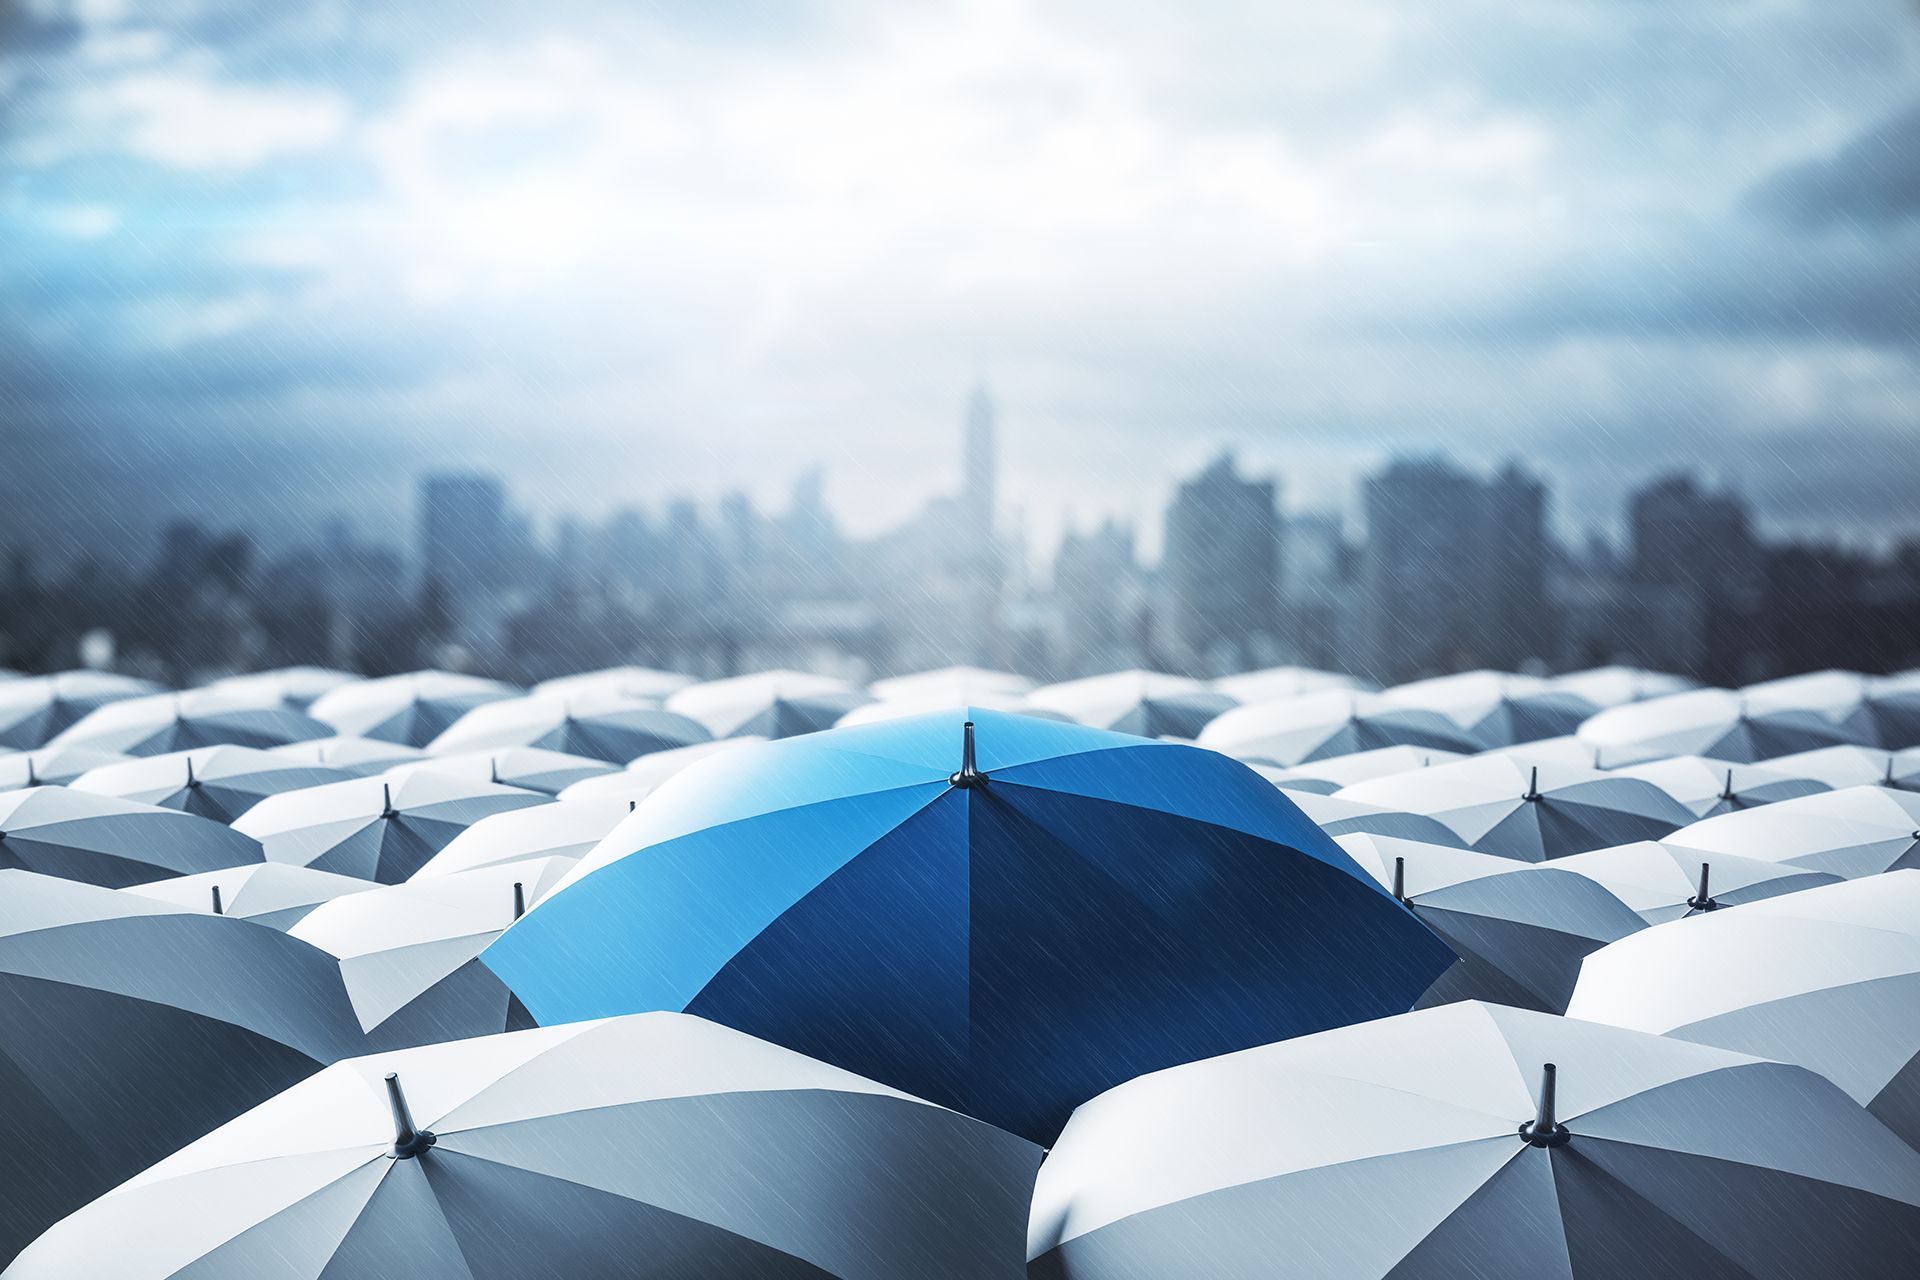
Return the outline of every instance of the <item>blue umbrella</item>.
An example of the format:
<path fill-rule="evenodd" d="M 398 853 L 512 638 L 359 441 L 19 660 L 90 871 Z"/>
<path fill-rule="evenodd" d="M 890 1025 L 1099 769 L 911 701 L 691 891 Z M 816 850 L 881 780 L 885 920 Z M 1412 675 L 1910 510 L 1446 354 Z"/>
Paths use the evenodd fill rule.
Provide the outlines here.
<path fill-rule="evenodd" d="M 691 1011 L 1044 1141 L 1056 1134 L 1075 1104 L 1127 1078 L 1193 1059 L 1407 1009 L 1453 960 L 1450 951 L 1272 787 L 1243 765 L 1212 752 L 1080 726 L 978 710 L 941 713 L 742 748 L 694 766 L 661 789 L 482 957 L 544 1024 L 649 1010 Z"/>

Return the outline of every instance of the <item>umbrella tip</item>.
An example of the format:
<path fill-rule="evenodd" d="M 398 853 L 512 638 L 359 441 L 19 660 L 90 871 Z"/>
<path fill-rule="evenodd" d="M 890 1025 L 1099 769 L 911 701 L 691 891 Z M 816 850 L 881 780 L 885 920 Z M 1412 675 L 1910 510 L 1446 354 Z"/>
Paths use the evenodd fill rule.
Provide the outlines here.
<path fill-rule="evenodd" d="M 984 786 L 988 777 L 977 768 L 975 752 L 975 723 L 968 719 L 963 725 L 962 761 L 960 770 L 950 776 L 950 785 L 963 789 L 971 789 Z"/>
<path fill-rule="evenodd" d="M 1701 866 L 1697 894 L 1688 900 L 1687 906 L 1693 911 L 1708 912 L 1717 909 L 1719 905 L 1711 896 L 1709 882 L 1711 864 L 1703 862 Z"/>
<path fill-rule="evenodd" d="M 637 799 L 629 799 L 629 813 L 634 812 L 637 808 Z"/>
<path fill-rule="evenodd" d="M 1541 798 L 1538 788 L 1538 776 L 1539 770 L 1538 765 L 1531 766 L 1528 788 L 1522 799 L 1528 801 L 1537 801 Z"/>
<path fill-rule="evenodd" d="M 384 819 L 398 818 L 398 811 L 393 807 L 391 799 L 391 783 L 382 782 L 383 796 L 382 810 L 379 816 Z"/>
<path fill-rule="evenodd" d="M 490 773 L 489 782 L 493 784 L 499 784 L 500 780 L 498 766 L 497 756 L 489 758 L 489 765 Z"/>
<path fill-rule="evenodd" d="M 1519 1131 L 1521 1137 L 1532 1147 L 1551 1148 L 1565 1145 L 1570 1139 L 1570 1132 L 1556 1120 L 1556 1086 L 1557 1066 L 1551 1062 L 1543 1065 L 1541 1090 L 1535 1119 L 1521 1125 Z"/>
<path fill-rule="evenodd" d="M 211 888 L 211 901 L 212 913 L 216 915 L 224 915 L 221 887 L 215 883 Z"/>
<path fill-rule="evenodd" d="M 185 759 L 186 769 L 186 786 L 190 789 L 197 788 L 199 784 L 196 778 L 192 759 L 190 755 Z"/>
<path fill-rule="evenodd" d="M 1723 789 L 1719 799 L 1728 802 L 1733 802 L 1736 798 L 1733 780 L 1733 770 L 1730 766 L 1726 771 L 1723 785 Z"/>
<path fill-rule="evenodd" d="M 396 1073 L 388 1072 L 384 1079 L 395 1131 L 394 1142 L 388 1154 L 391 1159 L 408 1159 L 419 1155 L 435 1144 L 437 1138 L 431 1131 L 417 1129 Z"/>
<path fill-rule="evenodd" d="M 1403 904 L 1407 902 L 1405 890 L 1405 856 L 1395 856 L 1394 863 L 1392 885 L 1392 893 L 1394 898 Z"/>
<path fill-rule="evenodd" d="M 30 788 L 39 786 L 34 760 L 31 754 L 28 754 L 26 761 L 26 785 Z M 1888 776 L 1891 780 L 1892 765 L 1890 756 L 1888 768 Z"/>
<path fill-rule="evenodd" d="M 513 917 L 516 921 L 525 915 L 525 905 L 524 886 L 523 882 L 514 882 L 513 887 Z"/>

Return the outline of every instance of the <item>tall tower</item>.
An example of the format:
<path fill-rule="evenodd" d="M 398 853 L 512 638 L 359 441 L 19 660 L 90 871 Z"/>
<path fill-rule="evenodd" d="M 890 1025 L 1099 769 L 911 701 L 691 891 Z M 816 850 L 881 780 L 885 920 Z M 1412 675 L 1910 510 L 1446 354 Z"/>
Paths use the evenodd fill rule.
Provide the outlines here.
<path fill-rule="evenodd" d="M 994 407 L 983 384 L 978 384 L 973 392 L 966 411 L 964 445 L 964 481 L 962 499 L 969 535 L 983 545 L 993 537 L 996 494 L 995 475 Z"/>

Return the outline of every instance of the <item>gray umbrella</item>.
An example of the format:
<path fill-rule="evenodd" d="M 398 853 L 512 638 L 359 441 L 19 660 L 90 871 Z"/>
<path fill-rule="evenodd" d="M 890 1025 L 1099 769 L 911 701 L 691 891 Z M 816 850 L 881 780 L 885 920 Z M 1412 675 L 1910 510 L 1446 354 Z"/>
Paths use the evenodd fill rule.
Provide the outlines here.
<path fill-rule="evenodd" d="M 1702 858 L 1728 854 L 1776 863 L 1782 866 L 1852 877 L 1920 865 L 1920 793 L 1861 785 L 1787 800 L 1756 809 L 1725 813 L 1698 821 L 1672 833 L 1663 843 Z"/>
<path fill-rule="evenodd" d="M 45 747 L 34 750 L 0 753 L 0 791 L 45 785 L 67 785 L 93 768 L 134 759 L 121 753 L 86 747 Z"/>
<path fill-rule="evenodd" d="M 340 1057 L 366 1050 L 349 1003 L 327 955 L 270 929 L 101 888 L 15 870 L 0 872 L 0 1006 L 5 1008 L 5 1034 L 0 1036 L 0 1164 L 7 1172 L 0 1208 L 0 1257 L 9 1257 L 45 1227 L 183 1144 Z"/>
<path fill-rule="evenodd" d="M 1541 678 L 1489 671 L 1472 671 L 1406 683 L 1383 691 L 1387 699 L 1441 713 L 1488 746 L 1503 746 L 1571 734 L 1601 708 L 1579 695 Z"/>
<path fill-rule="evenodd" d="M 838 679 L 790 671 L 774 671 L 716 680 L 689 686 L 666 699 L 665 709 L 699 722 L 715 738 L 755 735 L 780 739 L 827 729 L 852 708 L 873 700 L 867 694 Z"/>
<path fill-rule="evenodd" d="M 1419 841 L 1430 844 L 1464 848 L 1465 844 L 1452 830 L 1429 817 L 1384 808 L 1336 796 L 1297 791 L 1282 786 L 1287 798 L 1328 835 L 1333 837 L 1362 833 Z"/>
<path fill-rule="evenodd" d="M 1609 770 L 1614 776 L 1651 782 L 1700 819 L 1827 791 L 1830 785 L 1809 775 L 1794 775 L 1788 771 L 1761 765 L 1742 764 L 1696 756 L 1675 756 L 1644 763 L 1626 765 Z"/>
<path fill-rule="evenodd" d="M 234 830 L 259 839 L 268 859 L 389 883 L 405 880 L 463 830 L 489 815 L 553 802 L 549 795 L 422 771 L 403 778 L 364 777 L 274 796 L 260 802 L 233 824 Z"/>
<path fill-rule="evenodd" d="M 1036 1186 L 1029 1240 L 1033 1280 L 1151 1280 L 1285 1276 L 1311 1280 L 1596 1280 L 1605 1277 L 1889 1280 L 1911 1276 L 1920 1246 L 1920 1155 L 1813 1072 L 1694 1044 L 1498 1006 L 1462 1003 L 1327 1032 L 1146 1075 L 1081 1105 L 1050 1153 Z"/>
<path fill-rule="evenodd" d="M 1022 1280 L 1021 1230 L 1040 1150 L 1000 1130 L 734 1031 L 682 1014 L 654 1013 L 510 1033 L 339 1063 L 194 1143 L 54 1228 L 16 1261 L 8 1280 L 96 1276 L 127 1280 L 372 1280 L 614 1280 Z"/>
<path fill-rule="evenodd" d="M 1378 694 L 1334 690 L 1234 708 L 1211 720 L 1197 736 L 1197 744 L 1248 760 L 1260 760 L 1286 767 L 1393 746 L 1427 747 L 1440 752 L 1473 753 L 1487 745 L 1440 712 L 1396 702 Z"/>
<path fill-rule="evenodd" d="M 31 749 L 43 746 L 68 727 L 101 706 L 124 699 L 160 692 L 161 687 L 149 681 L 94 671 L 80 670 L 8 681 L 0 685 L 0 747 Z"/>
<path fill-rule="evenodd" d="M 352 736 L 335 736 L 273 748 L 270 754 L 299 763 L 320 765 L 358 778 L 381 773 L 401 763 L 425 758 L 425 753 L 419 748 L 400 743 Z"/>
<path fill-rule="evenodd" d="M 1845 725 L 1814 712 L 1759 705 L 1736 693 L 1719 689 L 1701 689 L 1609 708 L 1582 724 L 1578 735 L 1603 752 L 1607 764 L 1636 757 L 1644 759 L 1667 755 L 1697 755 L 1744 763 L 1790 752 L 1859 741 L 1859 735 Z"/>
<path fill-rule="evenodd" d="M 1473 849 L 1534 862 L 1642 839 L 1657 839 L 1692 821 L 1692 813 L 1650 783 L 1585 769 L 1536 765 L 1511 756 L 1492 755 L 1468 759 L 1382 778 L 1343 789 L 1337 797 L 1428 816 L 1446 826 Z"/>
<path fill-rule="evenodd" d="M 1058 683 L 1035 689 L 1028 696 L 1028 703 L 1036 709 L 1061 714 L 1079 723 L 1144 737 L 1196 738 L 1211 720 L 1238 705 L 1232 697 L 1198 680 L 1151 671 L 1132 670 Z"/>
<path fill-rule="evenodd" d="M 264 704 L 278 703 L 303 712 L 319 697 L 337 688 L 359 681 L 361 677 L 349 672 L 314 666 L 295 666 L 226 677 L 206 686 L 209 690 L 240 695 Z"/>
<path fill-rule="evenodd" d="M 510 747 L 436 756 L 401 763 L 384 772 L 392 779 L 403 778 L 425 770 L 468 780 L 485 781 L 555 795 L 574 783 L 619 772 L 615 767 L 600 760 L 536 747 Z"/>
<path fill-rule="evenodd" d="M 1564 1012 L 1587 954 L 1643 928 L 1645 921 L 1596 881 L 1545 865 L 1525 864 L 1492 855 L 1386 837 L 1348 834 L 1336 840 L 1362 868 L 1392 890 L 1460 958 L 1419 1001 L 1420 1007 L 1474 998 L 1554 1013 Z"/>
<path fill-rule="evenodd" d="M 264 702 L 255 697 L 202 690 L 125 699 L 97 709 L 62 732 L 54 744 L 89 746 L 136 756 L 149 756 L 214 745 L 230 745 L 265 748 L 327 736 L 332 732 L 325 724 L 277 702 Z"/>
<path fill-rule="evenodd" d="M 377 887 L 373 882 L 283 863 L 263 862 L 129 886 L 120 891 L 189 909 L 240 918 L 262 926 L 286 931 L 322 903 L 345 894 L 367 892 Z"/>
<path fill-rule="evenodd" d="M 1754 706 L 1813 713 L 1842 725 L 1853 740 L 1890 748 L 1905 748 L 1920 745 L 1920 684 L 1866 676 L 1853 672 L 1829 670 L 1749 685 L 1741 691 Z"/>
<path fill-rule="evenodd" d="M 213 746 L 135 759 L 91 770 L 72 783 L 74 789 L 122 798 L 193 814 L 221 822 L 231 822 L 268 795 L 350 779 L 351 774 L 317 765 L 303 765 L 259 749 L 236 746 Z"/>
<path fill-rule="evenodd" d="M 1897 751 L 1850 745 L 1845 745 L 1780 756 L 1761 762 L 1760 767 L 1774 773 L 1815 781 L 1833 789 L 1862 785 L 1878 785 L 1910 791 L 1920 791 L 1920 749 L 1913 748 Z"/>
<path fill-rule="evenodd" d="M 430 755 L 439 756 L 522 747 L 540 748 L 620 765 L 645 754 L 711 740 L 712 736 L 699 721 L 663 709 L 654 701 L 617 694 L 533 695 L 490 702 L 469 711 L 427 746 Z"/>
<path fill-rule="evenodd" d="M 309 714 L 333 727 L 332 732 L 423 747 L 474 707 L 519 695 L 520 690 L 497 681 L 445 671 L 422 671 L 344 684 L 318 697 L 309 707 Z"/>
<path fill-rule="evenodd" d="M 1248 763 L 1264 776 L 1288 791 L 1307 790 L 1329 795 L 1355 783 L 1465 758 L 1461 753 L 1432 748 L 1397 745 L 1320 759 L 1289 768 L 1261 764 L 1257 756 Z"/>
<path fill-rule="evenodd" d="M 1650 923 L 1660 923 L 1837 882 L 1838 875 L 1724 853 L 1706 854 L 1645 840 L 1561 858 L 1549 864 L 1555 869 L 1584 876 L 1597 882 Z"/>
<path fill-rule="evenodd" d="M 262 860 L 259 842 L 218 822 L 156 806 L 59 787 L 38 787 L 0 794 L 0 867 L 24 869 L 113 888 L 179 875 L 224 868 Z"/>

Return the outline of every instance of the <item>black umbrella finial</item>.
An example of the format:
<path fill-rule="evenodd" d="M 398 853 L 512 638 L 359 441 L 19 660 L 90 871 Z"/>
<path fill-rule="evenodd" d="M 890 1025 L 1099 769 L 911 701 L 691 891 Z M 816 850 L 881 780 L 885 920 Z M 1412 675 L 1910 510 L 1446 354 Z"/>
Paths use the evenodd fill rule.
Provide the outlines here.
<path fill-rule="evenodd" d="M 1539 770 L 1537 765 L 1531 767 L 1529 786 L 1522 799 L 1531 802 L 1540 800 L 1541 796 L 1538 787 L 1538 776 Z"/>
<path fill-rule="evenodd" d="M 637 808 L 637 799 L 630 799 L 629 804 L 629 813 L 634 812 Z"/>
<path fill-rule="evenodd" d="M 1395 899 L 1404 904 L 1408 901 L 1405 891 L 1405 856 L 1396 856 L 1394 863 L 1392 886 L 1392 894 Z"/>
<path fill-rule="evenodd" d="M 960 770 L 950 776 L 950 785 L 963 789 L 972 789 L 984 786 L 988 777 L 977 768 L 975 750 L 975 724 L 969 719 L 963 726 L 962 762 Z"/>
<path fill-rule="evenodd" d="M 388 1072 L 384 1078 L 396 1136 L 388 1156 L 396 1160 L 417 1157 L 435 1144 L 437 1136 L 428 1130 L 417 1129 L 396 1073 Z"/>
<path fill-rule="evenodd" d="M 186 771 L 185 785 L 188 790 L 197 789 L 200 784 L 196 778 L 192 759 L 190 755 L 185 759 Z"/>
<path fill-rule="evenodd" d="M 211 899 L 212 913 L 216 915 L 224 915 L 224 911 L 221 888 L 217 883 L 211 886 Z"/>
<path fill-rule="evenodd" d="M 1733 770 L 1730 766 L 1726 771 L 1722 792 L 1718 798 L 1724 802 L 1732 803 L 1736 798 L 1733 779 Z"/>
<path fill-rule="evenodd" d="M 399 816 L 398 812 L 391 803 L 391 787 L 390 783 L 383 782 L 383 799 L 382 810 L 379 816 L 383 819 L 394 819 Z"/>
<path fill-rule="evenodd" d="M 490 773 L 489 782 L 496 785 L 500 783 L 497 756 L 489 758 L 489 765 Z"/>
<path fill-rule="evenodd" d="M 1709 884 L 1710 874 L 1710 864 L 1703 862 L 1701 866 L 1697 894 L 1688 900 L 1687 905 L 1692 911 L 1705 912 L 1716 910 L 1719 905 L 1711 896 Z"/>
<path fill-rule="evenodd" d="M 26 760 L 26 786 L 30 788 L 39 786 L 33 755 L 28 754 Z M 1891 756 L 1889 762 L 1889 779 L 1891 776 Z"/>
<path fill-rule="evenodd" d="M 517 922 L 525 913 L 525 898 L 523 882 L 514 882 L 513 887 L 513 917 Z"/>
<path fill-rule="evenodd" d="M 1557 1066 L 1547 1062 L 1544 1066 L 1536 1119 L 1520 1126 L 1520 1136 L 1530 1145 L 1542 1148 L 1551 1148 L 1565 1145 L 1571 1136 L 1568 1130 L 1556 1121 L 1556 1084 Z"/>

